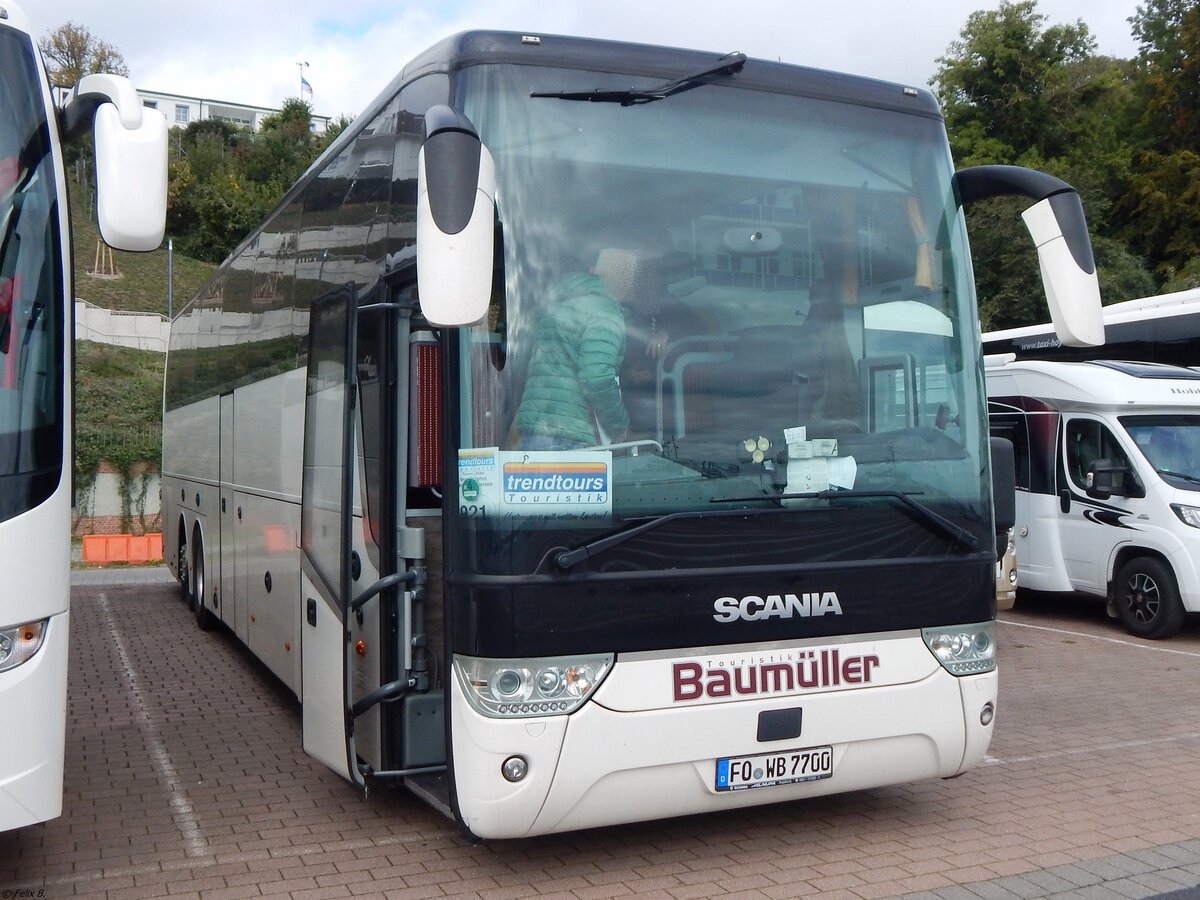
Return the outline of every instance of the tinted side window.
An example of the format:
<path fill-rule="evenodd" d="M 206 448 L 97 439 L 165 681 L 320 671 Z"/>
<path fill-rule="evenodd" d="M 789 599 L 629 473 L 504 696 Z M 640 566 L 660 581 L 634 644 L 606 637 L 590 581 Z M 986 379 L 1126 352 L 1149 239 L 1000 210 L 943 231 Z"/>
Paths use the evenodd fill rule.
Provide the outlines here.
<path fill-rule="evenodd" d="M 1072 482 L 1081 489 L 1086 489 L 1088 468 L 1098 459 L 1107 459 L 1116 465 L 1129 466 L 1128 457 L 1110 430 L 1100 422 L 1088 419 L 1073 419 L 1068 422 L 1066 433 L 1065 461 L 1067 472 Z"/>

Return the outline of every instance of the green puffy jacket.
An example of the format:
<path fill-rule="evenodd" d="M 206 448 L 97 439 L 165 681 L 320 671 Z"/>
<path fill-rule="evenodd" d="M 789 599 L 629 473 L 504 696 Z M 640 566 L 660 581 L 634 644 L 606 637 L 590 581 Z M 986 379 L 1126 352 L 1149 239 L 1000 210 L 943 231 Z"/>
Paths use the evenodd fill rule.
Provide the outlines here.
<path fill-rule="evenodd" d="M 625 353 L 625 331 L 622 307 L 595 274 L 576 274 L 566 277 L 557 287 L 539 321 L 527 381 L 516 418 L 517 430 L 524 434 L 558 437 L 588 445 L 598 442 L 592 414 L 612 440 L 624 439 L 629 423 L 616 378 Z"/>

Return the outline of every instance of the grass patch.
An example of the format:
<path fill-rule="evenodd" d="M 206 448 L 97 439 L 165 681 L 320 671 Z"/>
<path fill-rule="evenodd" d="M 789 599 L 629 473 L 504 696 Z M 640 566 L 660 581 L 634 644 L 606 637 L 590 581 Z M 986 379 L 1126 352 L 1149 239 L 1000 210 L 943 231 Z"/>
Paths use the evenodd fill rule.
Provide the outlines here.
<path fill-rule="evenodd" d="M 160 461 L 162 380 L 165 355 L 157 352 L 118 347 L 89 341 L 76 341 L 76 438 L 75 442 L 76 472 L 83 476 L 95 474 L 101 462 L 107 462 L 120 472 L 129 472 L 137 463 L 147 463 L 157 467 Z"/>
<path fill-rule="evenodd" d="M 99 307 L 116 310 L 167 315 L 167 281 L 168 255 L 165 242 L 158 250 L 142 253 L 112 250 L 112 257 L 121 278 L 97 277 L 88 273 L 95 269 L 98 235 L 90 189 L 83 188 L 69 178 L 69 190 L 72 219 L 73 253 L 75 276 L 75 296 Z M 173 260 L 174 310 L 178 310 L 195 295 L 216 269 L 215 265 L 186 257 L 175 251 Z"/>

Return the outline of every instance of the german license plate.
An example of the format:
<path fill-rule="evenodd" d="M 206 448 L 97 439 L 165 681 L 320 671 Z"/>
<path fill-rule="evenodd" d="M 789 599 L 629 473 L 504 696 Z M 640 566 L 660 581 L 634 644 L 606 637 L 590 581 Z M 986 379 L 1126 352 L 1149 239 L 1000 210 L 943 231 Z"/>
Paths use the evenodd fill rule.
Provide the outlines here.
<path fill-rule="evenodd" d="M 742 790 L 811 781 L 832 777 L 833 771 L 833 751 L 830 745 L 809 748 L 779 751 L 774 753 L 751 756 L 717 759 L 715 786 L 718 791 Z"/>

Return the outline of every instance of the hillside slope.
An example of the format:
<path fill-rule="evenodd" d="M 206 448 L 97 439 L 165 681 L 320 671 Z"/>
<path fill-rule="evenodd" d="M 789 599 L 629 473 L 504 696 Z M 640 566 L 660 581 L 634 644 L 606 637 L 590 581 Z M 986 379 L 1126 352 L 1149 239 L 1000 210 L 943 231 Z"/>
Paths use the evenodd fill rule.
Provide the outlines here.
<path fill-rule="evenodd" d="M 160 460 L 161 407 L 164 354 L 80 341 L 75 344 L 75 468 L 78 484 L 89 485 L 103 461 L 112 465 L 128 484 L 134 471 L 146 464 L 156 468 Z M 165 246 L 149 253 L 110 251 L 119 277 L 96 277 L 98 233 L 89 195 L 72 182 L 69 186 L 72 218 L 76 297 L 97 306 L 114 310 L 160 314 L 167 314 L 167 252 Z M 174 310 L 180 309 L 198 290 L 217 267 L 174 253 Z"/>
<path fill-rule="evenodd" d="M 120 277 L 96 277 L 99 238 L 90 192 L 69 180 L 68 188 L 73 222 L 73 250 L 76 297 L 100 307 L 115 310 L 167 314 L 167 280 L 168 256 L 165 243 L 160 249 L 146 253 L 111 251 L 113 261 Z M 174 310 L 178 310 L 193 296 L 216 269 L 214 265 L 185 257 L 176 252 L 174 256 Z"/>

